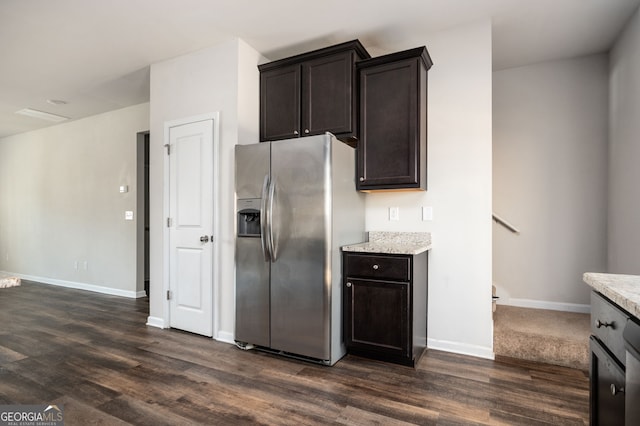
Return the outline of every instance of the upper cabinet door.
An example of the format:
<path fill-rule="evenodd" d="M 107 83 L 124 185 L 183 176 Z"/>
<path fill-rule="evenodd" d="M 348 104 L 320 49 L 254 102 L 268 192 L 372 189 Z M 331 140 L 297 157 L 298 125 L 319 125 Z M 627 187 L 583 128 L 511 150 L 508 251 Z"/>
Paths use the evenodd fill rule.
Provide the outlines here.
<path fill-rule="evenodd" d="M 419 186 L 419 178 L 416 160 L 420 150 L 420 144 L 417 124 L 418 100 L 416 95 L 418 75 L 416 61 L 405 61 L 363 69 L 361 76 L 362 123 L 361 132 L 363 142 L 359 146 L 359 173 L 361 186 L 381 186 L 402 185 Z"/>
<path fill-rule="evenodd" d="M 354 141 L 357 137 L 358 114 L 357 103 L 356 61 L 370 57 L 358 40 L 344 43 L 272 62 L 259 66 L 261 83 L 260 114 L 260 141 L 266 141 L 314 135 L 330 132 L 343 141 Z"/>
<path fill-rule="evenodd" d="M 302 136 L 320 134 L 328 131 L 335 134 L 351 133 L 355 124 L 354 91 L 354 56 L 352 52 L 345 52 L 305 62 L 302 68 Z"/>
<path fill-rule="evenodd" d="M 425 47 L 422 47 L 362 61 L 357 64 L 360 86 L 360 138 L 357 148 L 357 174 L 356 179 L 357 189 L 362 191 L 405 189 L 426 190 L 427 170 L 426 110 L 427 88 L 427 71 L 432 64 Z"/>
<path fill-rule="evenodd" d="M 300 106 L 301 68 L 298 64 L 272 69 L 260 72 L 260 140 L 265 141 L 291 138 L 299 136 L 300 122 Z"/>

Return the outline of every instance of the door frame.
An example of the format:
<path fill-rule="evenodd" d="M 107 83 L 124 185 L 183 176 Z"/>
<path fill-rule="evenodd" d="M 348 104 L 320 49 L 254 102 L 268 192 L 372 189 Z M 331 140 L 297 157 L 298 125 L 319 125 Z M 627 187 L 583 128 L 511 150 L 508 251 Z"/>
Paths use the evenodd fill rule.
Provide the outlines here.
<path fill-rule="evenodd" d="M 219 212 L 220 206 L 220 197 L 219 186 L 220 178 L 219 155 L 220 148 L 219 129 L 219 119 L 220 113 L 217 111 L 209 113 L 172 120 L 164 122 L 164 138 L 163 149 L 165 149 L 163 164 L 164 168 L 163 179 L 163 285 L 163 320 L 166 327 L 170 325 L 170 301 L 165 297 L 169 290 L 170 274 L 170 234 L 166 222 L 170 212 L 170 201 L 169 197 L 170 181 L 170 160 L 166 152 L 166 145 L 170 143 L 170 128 L 201 121 L 213 120 L 213 157 L 212 161 L 213 173 L 213 226 L 212 293 L 212 338 L 217 340 L 220 320 L 220 314 L 217 304 L 219 297 L 220 275 L 220 216 Z"/>
<path fill-rule="evenodd" d="M 149 206 L 148 199 L 149 195 L 148 166 L 149 159 L 148 152 L 145 148 L 145 140 L 150 137 L 150 130 L 145 131 L 141 131 L 136 134 L 136 188 L 137 192 L 136 205 L 137 216 L 136 229 L 136 293 L 141 295 L 137 297 L 150 297 L 150 293 L 145 293 L 146 270 L 149 265 L 150 259 L 145 255 L 151 246 L 145 239 L 145 220 L 149 213 Z"/>

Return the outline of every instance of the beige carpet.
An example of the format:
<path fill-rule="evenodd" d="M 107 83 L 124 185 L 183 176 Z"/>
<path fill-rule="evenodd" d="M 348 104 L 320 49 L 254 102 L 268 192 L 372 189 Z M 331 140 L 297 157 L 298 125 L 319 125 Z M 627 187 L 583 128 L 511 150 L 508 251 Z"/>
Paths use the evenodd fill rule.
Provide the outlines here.
<path fill-rule="evenodd" d="M 586 314 L 514 307 L 502 305 L 498 305 L 494 317 L 494 354 L 499 355 L 587 370 L 589 366 L 589 351 L 590 315 Z"/>

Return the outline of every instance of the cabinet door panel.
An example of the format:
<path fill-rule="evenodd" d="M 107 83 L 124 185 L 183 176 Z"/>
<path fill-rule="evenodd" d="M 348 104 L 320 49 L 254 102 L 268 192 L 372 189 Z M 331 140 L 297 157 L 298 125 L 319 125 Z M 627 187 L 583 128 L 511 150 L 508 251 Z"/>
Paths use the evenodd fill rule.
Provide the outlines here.
<path fill-rule="evenodd" d="M 594 336 L 590 337 L 591 360 L 590 369 L 590 403 L 591 407 L 590 418 L 591 425 L 625 425 L 625 394 L 620 390 L 625 388 L 625 375 L 624 368 L 600 343 Z"/>
<path fill-rule="evenodd" d="M 302 97 L 302 135 L 308 135 L 320 134 L 328 131 L 334 134 L 348 133 L 352 131 L 353 75 L 353 52 L 345 52 L 309 61 L 303 64 L 302 82 L 303 86 Z"/>
<path fill-rule="evenodd" d="M 348 285 L 346 293 L 346 315 L 345 319 L 347 346 L 396 356 L 409 356 L 409 295 L 409 283 L 352 279 L 348 278 Z"/>
<path fill-rule="evenodd" d="M 415 59 L 362 69 L 360 75 L 360 86 L 361 122 L 360 135 L 364 143 L 359 146 L 358 176 L 364 179 L 359 184 L 363 189 L 367 186 L 400 186 L 404 187 L 419 186 L 418 166 L 417 162 L 419 145 L 418 122 L 418 63 Z"/>
<path fill-rule="evenodd" d="M 261 72 L 260 77 L 260 141 L 268 141 L 297 137 L 300 127 L 300 77 L 301 69 L 299 65 L 285 67 Z"/>

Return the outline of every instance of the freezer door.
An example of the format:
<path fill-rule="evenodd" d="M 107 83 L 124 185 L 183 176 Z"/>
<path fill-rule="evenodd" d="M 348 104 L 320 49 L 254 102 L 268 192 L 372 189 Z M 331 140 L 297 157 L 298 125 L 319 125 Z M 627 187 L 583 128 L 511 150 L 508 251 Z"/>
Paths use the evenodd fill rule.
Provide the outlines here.
<path fill-rule="evenodd" d="M 235 145 L 235 177 L 236 199 L 252 199 L 261 198 L 264 177 L 270 173 L 270 143 L 259 143 L 248 145 Z"/>
<path fill-rule="evenodd" d="M 269 325 L 270 299 L 270 285 L 269 281 L 270 263 L 265 260 L 262 247 L 263 232 L 260 236 L 236 236 L 236 300 L 235 341 L 270 347 L 270 329 Z M 270 143 L 265 143 L 250 145 L 238 145 L 235 149 L 235 170 L 236 200 L 251 199 L 258 199 L 262 197 L 264 178 L 269 175 L 270 167 Z M 236 213 L 242 206 L 237 204 Z"/>
<path fill-rule="evenodd" d="M 330 359 L 330 303 L 329 298 L 331 285 L 330 256 L 330 197 L 329 172 L 330 136 L 320 135 L 292 140 L 272 142 L 272 169 L 271 179 L 273 194 L 272 234 L 275 259 L 271 268 L 271 348 L 324 360 Z"/>

